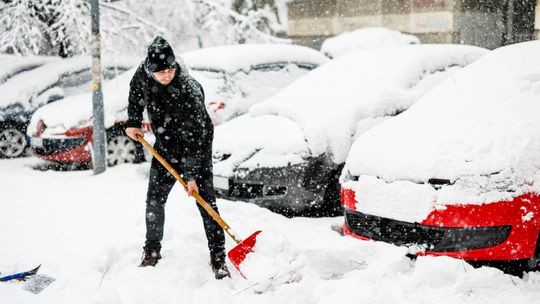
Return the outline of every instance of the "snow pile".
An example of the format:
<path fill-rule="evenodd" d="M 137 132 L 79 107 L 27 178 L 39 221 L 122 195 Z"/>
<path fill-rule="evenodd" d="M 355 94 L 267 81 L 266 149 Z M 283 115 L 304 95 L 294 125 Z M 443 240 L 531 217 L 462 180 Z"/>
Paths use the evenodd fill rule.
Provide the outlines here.
<path fill-rule="evenodd" d="M 430 194 L 420 201 L 431 199 L 437 204 L 465 203 L 483 203 L 506 199 L 528 191 L 538 191 L 538 182 L 534 177 L 540 164 L 540 121 L 538 117 L 540 113 L 540 74 L 536 68 L 540 63 L 540 42 L 536 41 L 499 48 L 456 74 L 435 88 L 404 114 L 383 123 L 367 132 L 355 142 L 347 159 L 345 171 L 352 176 L 365 175 L 377 176 L 383 186 L 374 190 L 386 192 L 402 187 L 395 184 L 402 180 L 416 183 L 425 183 L 431 178 L 447 179 L 452 184 L 437 191 L 436 199 Z M 410 213 L 409 220 L 419 220 L 414 214 L 428 214 L 433 206 L 420 203 L 395 201 L 396 206 L 402 204 L 401 209 Z M 379 210 L 379 214 L 396 209 L 376 199 L 373 203 L 368 199 L 360 198 L 359 210 L 385 208 Z M 364 186 L 363 180 L 354 187 L 365 195 Z M 399 216 L 398 212 L 390 212 L 387 216 Z M 526 184 L 534 184 L 532 188 Z"/>
<path fill-rule="evenodd" d="M 345 32 L 334 37 L 326 39 L 321 46 L 321 52 L 333 58 L 340 56 L 350 51 L 386 47 L 391 47 L 412 44 L 419 44 L 420 40 L 415 36 L 402 33 L 398 31 L 380 27 L 374 27 L 372 28 L 365 28 L 359 29 L 349 32 Z"/>
<path fill-rule="evenodd" d="M 243 44 L 239 45 L 229 45 L 206 48 L 184 53 L 182 56 L 187 65 L 196 70 L 222 70 L 230 73 L 234 73 L 242 70 L 246 72 L 257 66 L 272 63 L 303 63 L 316 66 L 326 63 L 329 59 L 321 53 L 311 48 L 301 46 L 284 44 Z"/>
<path fill-rule="evenodd" d="M 328 63 L 301 78 L 267 100 L 252 107 L 249 112 L 252 116 L 265 115 L 277 115 L 289 118 L 298 124 L 302 130 L 313 157 L 328 152 L 335 164 L 343 163 L 351 145 L 353 137 L 358 135 L 355 128 L 361 120 L 367 119 L 374 124 L 374 118 L 394 115 L 408 108 L 432 87 L 454 72 L 457 68 L 465 66 L 485 54 L 486 50 L 476 47 L 457 45 L 416 45 L 401 47 L 352 52 Z M 267 128 L 274 128 L 274 125 L 266 125 Z"/>
<path fill-rule="evenodd" d="M 538 303 L 540 299 L 540 273 L 531 273 L 522 279 L 510 276 L 491 268 L 474 269 L 463 262 L 445 257 L 420 257 L 414 262 L 405 257 L 406 249 L 383 243 L 361 241 L 339 235 L 330 229 L 331 223 L 343 221 L 335 218 L 286 218 L 252 204 L 219 200 L 220 213 L 242 238 L 262 229 L 255 252 L 245 263 L 245 269 L 259 271 L 271 277 L 251 277 L 246 281 L 228 264 L 233 278 L 220 281 L 215 280 L 208 264 L 209 255 L 199 213 L 193 200 L 187 197 L 178 185 L 172 190 L 166 209 L 167 215 L 161 260 L 156 267 L 139 268 L 145 230 L 145 201 L 149 164 L 117 166 L 98 176 L 90 171 L 62 172 L 32 170 L 29 166 L 41 163 L 31 159 L 0 160 L 0 190 L 4 198 L 0 201 L 0 230 L 2 234 L 2 253 L 0 257 L 0 270 L 4 274 L 32 268 L 41 263 L 40 273 L 55 277 L 55 281 L 37 296 L 24 290 L 20 282 L 0 283 L 0 299 L 9 304 L 41 303 L 45 304 L 146 303 L 338 303 L 390 303 L 431 302 L 436 298 L 438 303 Z M 227 238 L 226 248 L 230 249 L 236 244 Z"/>

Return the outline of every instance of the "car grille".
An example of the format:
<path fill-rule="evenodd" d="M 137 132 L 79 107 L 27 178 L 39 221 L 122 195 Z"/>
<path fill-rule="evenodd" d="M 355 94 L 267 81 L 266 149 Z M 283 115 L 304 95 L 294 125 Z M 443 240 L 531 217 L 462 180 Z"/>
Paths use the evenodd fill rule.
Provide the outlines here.
<path fill-rule="evenodd" d="M 241 199 L 250 199 L 264 196 L 263 195 L 263 190 L 264 186 L 260 184 L 232 183 L 229 189 L 229 195 L 236 198 Z"/>
<path fill-rule="evenodd" d="M 63 138 L 59 139 L 45 138 L 43 140 L 43 147 L 38 147 L 34 146 L 33 149 L 36 154 L 41 155 L 50 155 L 65 152 L 71 150 L 80 146 L 85 142 L 86 138 L 82 137 L 75 137 L 71 138 Z"/>
<path fill-rule="evenodd" d="M 436 227 L 394 220 L 371 215 L 367 215 L 359 212 L 353 212 L 345 210 L 345 217 L 346 224 L 353 233 L 375 240 L 382 241 L 399 245 L 418 245 L 424 247 L 427 251 L 438 252 L 460 251 L 484 248 L 495 246 L 502 243 L 508 238 L 512 227 L 508 225 L 481 227 Z"/>
<path fill-rule="evenodd" d="M 268 185 L 249 183 L 237 183 L 230 181 L 229 185 L 228 190 L 215 188 L 216 194 L 221 197 L 233 198 L 235 199 L 246 200 L 258 198 L 273 198 L 282 197 L 287 194 L 288 188 L 287 186 L 272 185 Z"/>
<path fill-rule="evenodd" d="M 375 240 L 401 245 L 411 245 L 416 244 L 427 248 L 432 249 L 442 240 L 445 234 L 445 228 L 441 228 L 425 226 L 415 223 L 404 222 L 356 212 L 345 211 L 345 216 L 346 224 L 353 233 Z"/>

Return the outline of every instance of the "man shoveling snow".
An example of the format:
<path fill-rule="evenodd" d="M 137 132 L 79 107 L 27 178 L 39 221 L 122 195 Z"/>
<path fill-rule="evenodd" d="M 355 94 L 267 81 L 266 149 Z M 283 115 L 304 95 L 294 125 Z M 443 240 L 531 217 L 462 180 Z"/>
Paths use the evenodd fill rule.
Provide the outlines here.
<path fill-rule="evenodd" d="M 149 45 L 146 59 L 141 64 L 131 79 L 126 134 L 136 141 L 138 136 L 143 136 L 141 128 L 144 107 L 146 107 L 156 140 L 154 148 L 169 161 L 176 171 L 182 172 L 187 184 L 187 191 L 190 196 L 195 192 L 199 193 L 217 213 L 216 199 L 214 194 L 211 156 L 212 152 L 213 126 L 204 106 L 204 92 L 202 86 L 188 74 L 187 68 L 178 64 L 172 48 L 164 38 L 156 36 Z M 161 258 L 160 252 L 164 225 L 164 207 L 168 196 L 176 180 L 154 157 L 151 164 L 146 204 L 146 239 L 141 266 L 155 266 Z M 201 206 L 197 205 L 202 217 L 210 254 L 210 263 L 216 279 L 231 277 L 225 261 L 224 234 L 223 230 Z"/>

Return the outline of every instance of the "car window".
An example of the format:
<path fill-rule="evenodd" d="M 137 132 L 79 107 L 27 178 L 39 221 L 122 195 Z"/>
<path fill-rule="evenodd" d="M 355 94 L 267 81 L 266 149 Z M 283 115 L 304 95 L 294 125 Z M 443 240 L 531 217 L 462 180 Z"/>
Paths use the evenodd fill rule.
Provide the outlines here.
<path fill-rule="evenodd" d="M 71 71 L 60 76 L 58 81 L 50 86 L 45 90 L 36 95 L 33 99 L 32 103 L 37 104 L 37 105 L 52 102 L 61 98 L 68 96 L 90 92 L 91 90 L 91 83 L 92 79 L 90 69 L 84 69 L 77 71 Z M 108 80 L 113 78 L 125 71 L 127 69 L 114 67 L 107 67 L 103 69 L 102 76 L 102 80 Z"/>
<path fill-rule="evenodd" d="M 247 73 L 242 71 L 231 75 L 231 79 L 242 92 L 243 101 L 238 104 L 239 112 L 246 112 L 252 105 L 265 99 L 276 93 L 292 82 L 310 71 L 312 67 L 305 65 L 301 65 L 293 63 L 277 63 L 273 64 L 259 65 L 255 67 Z"/>
<path fill-rule="evenodd" d="M 84 69 L 84 70 L 67 73 L 61 76 L 59 82 L 54 85 L 60 87 L 63 89 L 66 96 L 90 92 L 91 90 L 91 84 L 92 78 L 91 74 L 90 69 Z M 111 79 L 117 76 L 127 70 L 123 68 L 111 67 L 105 67 L 102 72 L 102 81 Z"/>
<path fill-rule="evenodd" d="M 230 99 L 234 96 L 240 93 L 240 91 L 231 80 L 230 75 L 222 71 L 195 70 L 194 77 L 200 82 L 204 89 L 207 104 L 213 102 L 222 102 Z"/>

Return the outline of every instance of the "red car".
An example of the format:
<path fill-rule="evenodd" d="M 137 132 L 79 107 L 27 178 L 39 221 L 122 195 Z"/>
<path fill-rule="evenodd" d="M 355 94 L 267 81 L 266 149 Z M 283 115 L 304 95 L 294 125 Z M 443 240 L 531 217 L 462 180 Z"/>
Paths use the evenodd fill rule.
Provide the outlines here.
<path fill-rule="evenodd" d="M 368 239 L 409 246 L 411 253 L 419 255 L 443 255 L 463 259 L 475 264 L 488 264 L 517 267 L 517 271 L 537 269 L 540 258 L 540 114 L 540 77 L 536 69 L 540 64 L 540 41 L 534 41 L 496 49 L 440 84 L 406 112 L 379 125 L 364 134 L 356 140 L 348 156 L 342 177 L 342 204 L 345 210 L 344 233 L 364 240 Z"/>

